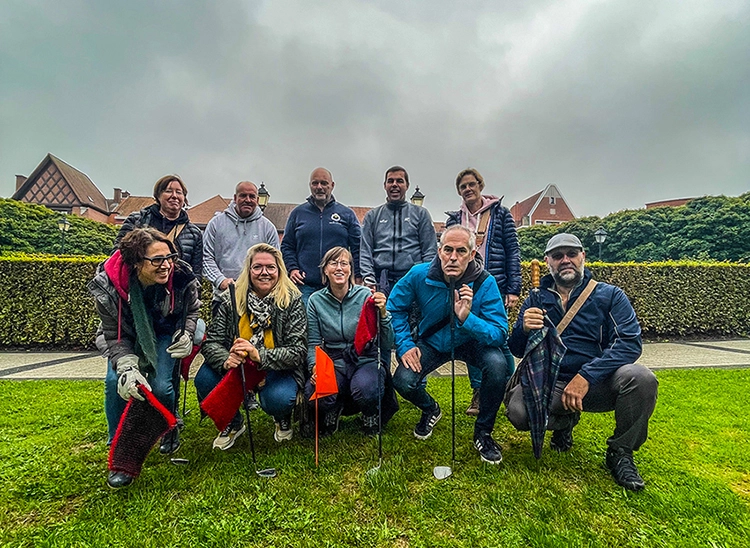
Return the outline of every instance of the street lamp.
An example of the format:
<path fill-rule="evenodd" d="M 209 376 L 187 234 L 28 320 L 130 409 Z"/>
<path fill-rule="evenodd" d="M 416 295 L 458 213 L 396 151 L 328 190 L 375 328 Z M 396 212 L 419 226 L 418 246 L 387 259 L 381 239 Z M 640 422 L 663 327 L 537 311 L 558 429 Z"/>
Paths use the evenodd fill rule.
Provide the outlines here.
<path fill-rule="evenodd" d="M 62 216 L 62 217 L 58 219 L 58 228 L 61 233 L 61 255 L 64 255 L 65 247 L 65 234 L 69 231 L 70 227 L 70 223 L 66 216 Z"/>
<path fill-rule="evenodd" d="M 258 204 L 262 211 L 264 211 L 269 202 L 270 194 L 265 187 L 264 183 L 261 181 L 261 185 L 258 191 Z"/>
<path fill-rule="evenodd" d="M 422 206 L 424 202 L 425 196 L 424 194 L 420 192 L 419 187 L 417 186 L 413 195 L 412 195 L 410 200 L 412 204 L 419 206 Z"/>
<path fill-rule="evenodd" d="M 595 241 L 598 243 L 599 249 L 598 259 L 601 261 L 602 253 L 602 244 L 606 239 L 608 234 L 604 228 L 601 226 L 594 232 Z"/>

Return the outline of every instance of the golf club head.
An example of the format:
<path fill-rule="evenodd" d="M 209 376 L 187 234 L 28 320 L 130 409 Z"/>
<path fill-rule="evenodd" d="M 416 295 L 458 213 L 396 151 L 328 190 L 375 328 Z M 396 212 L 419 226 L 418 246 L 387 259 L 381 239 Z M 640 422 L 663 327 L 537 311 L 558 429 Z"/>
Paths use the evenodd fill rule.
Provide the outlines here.
<path fill-rule="evenodd" d="M 447 478 L 452 475 L 452 468 L 449 466 L 435 466 L 433 469 L 433 475 L 435 479 L 442 480 Z"/>
<path fill-rule="evenodd" d="M 181 458 L 171 458 L 170 461 L 172 464 L 185 466 L 184 465 L 189 465 L 189 459 Z"/>
<path fill-rule="evenodd" d="M 379 461 L 378 465 L 370 469 L 366 472 L 366 476 L 373 476 L 379 472 L 382 464 L 382 460 L 380 461 Z"/>
<path fill-rule="evenodd" d="M 267 469 L 256 470 L 256 474 L 260 477 L 265 478 L 273 478 L 277 476 L 277 472 L 275 468 L 265 468 Z"/>

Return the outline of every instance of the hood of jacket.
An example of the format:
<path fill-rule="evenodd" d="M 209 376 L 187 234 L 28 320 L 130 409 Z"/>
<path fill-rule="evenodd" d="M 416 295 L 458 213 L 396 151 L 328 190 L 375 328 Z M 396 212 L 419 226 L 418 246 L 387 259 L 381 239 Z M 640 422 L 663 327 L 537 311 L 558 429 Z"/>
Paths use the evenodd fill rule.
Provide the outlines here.
<path fill-rule="evenodd" d="M 254 221 L 258 219 L 262 216 L 262 212 L 259 206 L 256 206 L 255 210 L 247 217 L 243 218 L 239 216 L 236 210 L 236 203 L 233 199 L 224 211 L 224 212 L 231 220 L 235 225 L 239 225 L 241 223 L 245 223 Z"/>
<path fill-rule="evenodd" d="M 459 287 L 464 284 L 468 284 L 474 281 L 479 277 L 483 270 L 483 262 L 479 254 L 476 254 L 474 259 L 469 263 L 465 271 L 461 277 L 457 279 L 455 283 Z M 442 269 L 439 254 L 431 261 L 428 271 L 427 278 L 447 285 Z"/>

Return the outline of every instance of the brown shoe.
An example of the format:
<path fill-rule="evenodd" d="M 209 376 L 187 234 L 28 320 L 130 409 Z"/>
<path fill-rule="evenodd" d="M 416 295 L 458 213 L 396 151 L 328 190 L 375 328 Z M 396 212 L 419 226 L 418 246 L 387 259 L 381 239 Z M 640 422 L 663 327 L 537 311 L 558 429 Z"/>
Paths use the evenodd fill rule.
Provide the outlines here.
<path fill-rule="evenodd" d="M 474 389 L 472 399 L 470 405 L 467 409 L 465 413 L 469 416 L 478 416 L 480 411 L 479 402 L 480 397 L 479 394 L 479 389 Z"/>

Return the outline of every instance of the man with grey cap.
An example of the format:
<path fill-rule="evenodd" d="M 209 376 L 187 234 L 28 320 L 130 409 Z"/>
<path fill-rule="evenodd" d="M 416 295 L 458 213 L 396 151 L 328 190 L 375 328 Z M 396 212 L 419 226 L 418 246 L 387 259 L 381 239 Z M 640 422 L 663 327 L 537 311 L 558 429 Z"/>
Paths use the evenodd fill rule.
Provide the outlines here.
<path fill-rule="evenodd" d="M 646 441 L 648 434 L 648 421 L 656 405 L 658 382 L 652 372 L 644 366 L 635 363 L 642 351 L 641 331 L 634 311 L 626 295 L 619 287 L 596 281 L 588 298 L 582 296 L 592 279 L 592 274 L 585 266 L 585 253 L 579 238 L 572 234 L 560 233 L 550 239 L 545 250 L 545 260 L 550 273 L 542 278 L 540 291 L 526 299 L 520 311 L 508 345 L 515 356 L 523 357 L 530 331 L 543 328 L 545 315 L 557 326 L 578 299 L 586 299 L 560 336 L 567 349 L 562 359 L 550 409 L 548 429 L 553 431 L 550 447 L 560 453 L 569 450 L 573 444 L 572 432 L 582 412 L 605 412 L 614 410 L 616 426 L 613 434 L 607 441 L 606 465 L 617 483 L 628 490 L 639 491 L 646 486 L 633 461 L 633 453 Z M 518 430 L 529 430 L 529 422 L 521 390 L 516 390 L 510 398 L 505 412 L 511 422 Z"/>

